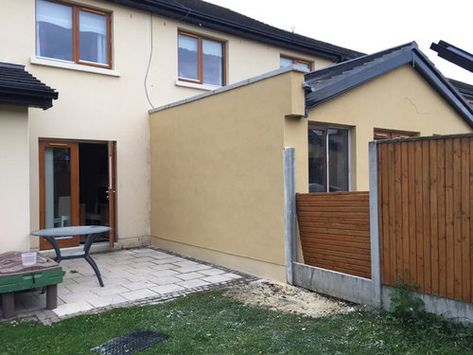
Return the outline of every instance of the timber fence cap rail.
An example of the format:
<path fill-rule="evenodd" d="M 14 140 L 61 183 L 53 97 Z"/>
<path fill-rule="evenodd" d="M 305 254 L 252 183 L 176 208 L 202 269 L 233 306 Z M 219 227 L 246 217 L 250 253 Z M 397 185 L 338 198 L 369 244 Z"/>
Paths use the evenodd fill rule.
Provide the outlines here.
<path fill-rule="evenodd" d="M 438 140 L 442 140 L 458 138 L 473 138 L 473 133 L 463 133 L 461 134 L 436 135 L 428 136 L 424 136 L 404 138 L 396 138 L 388 139 L 374 140 L 369 142 L 370 145 L 373 144 L 377 145 L 378 144 L 396 143 L 407 142 L 423 141 Z"/>

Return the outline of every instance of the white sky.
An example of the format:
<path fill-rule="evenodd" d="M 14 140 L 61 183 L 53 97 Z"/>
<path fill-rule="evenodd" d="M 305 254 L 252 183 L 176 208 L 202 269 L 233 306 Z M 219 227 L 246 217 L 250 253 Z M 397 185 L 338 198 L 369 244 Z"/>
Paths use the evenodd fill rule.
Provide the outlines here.
<path fill-rule="evenodd" d="M 437 53 L 429 49 L 431 43 L 444 40 L 473 54 L 473 0 L 397 0 L 393 1 L 373 0 L 326 0 L 322 1 L 296 0 L 283 1 L 265 0 L 205 0 L 244 14 L 271 25 L 323 41 L 367 53 L 372 53 L 412 41 L 416 41 L 421 49 L 445 76 L 473 84 L 473 74 L 437 56 Z"/>

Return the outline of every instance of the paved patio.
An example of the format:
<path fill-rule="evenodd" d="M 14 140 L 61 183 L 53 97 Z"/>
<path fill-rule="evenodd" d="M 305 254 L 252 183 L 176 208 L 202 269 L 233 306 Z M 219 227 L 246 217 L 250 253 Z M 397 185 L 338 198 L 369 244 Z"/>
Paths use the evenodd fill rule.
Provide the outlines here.
<path fill-rule="evenodd" d="M 102 273 L 105 287 L 100 287 L 92 269 L 84 259 L 67 260 L 60 263 L 66 273 L 63 283 L 58 286 L 58 308 L 52 311 L 45 310 L 45 295 L 39 291 L 20 293 L 16 295 L 15 300 L 18 317 L 34 317 L 46 324 L 81 313 L 93 312 L 115 307 L 139 304 L 155 303 L 185 294 L 204 290 L 246 280 L 245 276 L 220 267 L 192 260 L 162 251 L 149 248 L 125 250 L 92 255 Z"/>

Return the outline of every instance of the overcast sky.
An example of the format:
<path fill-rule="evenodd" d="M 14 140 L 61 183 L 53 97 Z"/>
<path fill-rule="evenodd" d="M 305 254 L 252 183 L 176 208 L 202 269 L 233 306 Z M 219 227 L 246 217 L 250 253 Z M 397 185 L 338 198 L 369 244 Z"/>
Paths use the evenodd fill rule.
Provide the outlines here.
<path fill-rule="evenodd" d="M 436 65 L 444 75 L 473 84 L 473 73 L 462 69 L 438 57 L 436 52 L 429 49 L 431 43 L 444 40 L 473 54 L 473 0 L 398 0 L 394 1 L 372 0 L 311 0 L 293 0 L 285 1 L 263 0 L 205 0 L 244 14 L 271 25 L 334 44 L 367 53 L 372 53 L 415 40 L 422 50 Z"/>

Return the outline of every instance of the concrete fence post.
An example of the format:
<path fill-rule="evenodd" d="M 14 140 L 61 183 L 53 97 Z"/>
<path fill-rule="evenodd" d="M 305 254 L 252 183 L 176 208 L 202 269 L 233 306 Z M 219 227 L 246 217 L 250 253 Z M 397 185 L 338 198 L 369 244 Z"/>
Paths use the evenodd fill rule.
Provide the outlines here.
<path fill-rule="evenodd" d="M 380 247 L 379 238 L 379 221 L 378 198 L 378 164 L 377 143 L 374 141 L 369 143 L 369 191 L 370 213 L 370 231 L 371 253 L 371 267 L 373 290 L 373 305 L 380 307 L 382 306 L 381 282 Z"/>
<path fill-rule="evenodd" d="M 296 213 L 295 190 L 295 148 L 285 148 L 283 153 L 284 169 L 284 229 L 286 274 L 287 282 L 293 286 L 293 262 L 296 261 Z"/>

